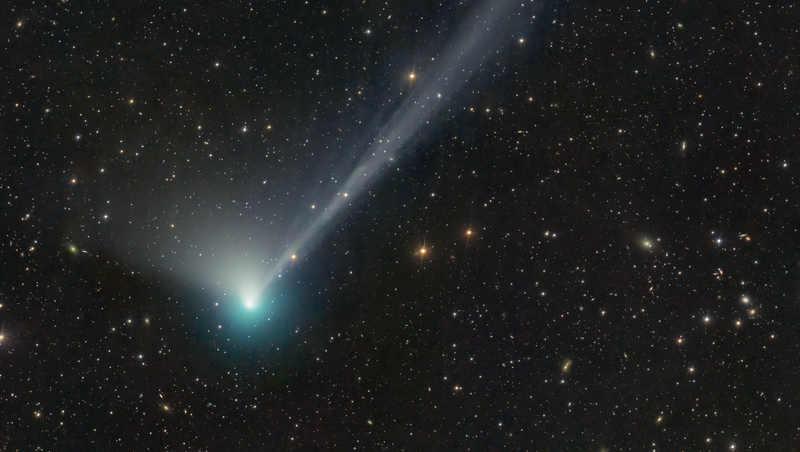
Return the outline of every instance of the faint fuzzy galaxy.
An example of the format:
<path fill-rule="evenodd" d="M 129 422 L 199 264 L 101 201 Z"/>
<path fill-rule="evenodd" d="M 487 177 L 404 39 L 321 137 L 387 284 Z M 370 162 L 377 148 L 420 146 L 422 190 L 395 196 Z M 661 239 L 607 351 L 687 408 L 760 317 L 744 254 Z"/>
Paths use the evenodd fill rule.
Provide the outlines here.
<path fill-rule="evenodd" d="M 798 12 L 788 6 L 741 3 L 702 5 L 673 2 L 624 6 L 608 2 L 282 3 L 166 4 L 145 1 L 115 5 L 59 1 L 6 7 L 2 118 L 3 259 L 0 286 L 0 446 L 10 450 L 653 450 L 796 450 L 798 442 L 798 303 L 800 286 L 797 129 Z"/>

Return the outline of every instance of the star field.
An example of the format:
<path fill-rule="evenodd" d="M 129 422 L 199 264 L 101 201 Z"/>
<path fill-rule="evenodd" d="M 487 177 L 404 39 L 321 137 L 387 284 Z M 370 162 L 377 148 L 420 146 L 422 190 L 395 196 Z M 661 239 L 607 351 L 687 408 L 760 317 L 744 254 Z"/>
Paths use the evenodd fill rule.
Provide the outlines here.
<path fill-rule="evenodd" d="M 10 5 L 3 20 L 1 197 L 0 224 L 0 448 L 11 450 L 529 450 L 650 451 L 795 450 L 800 440 L 798 358 L 800 210 L 797 85 L 800 10 L 791 4 L 658 2 L 625 5 L 599 1 L 388 3 L 90 3 L 62 0 Z"/>

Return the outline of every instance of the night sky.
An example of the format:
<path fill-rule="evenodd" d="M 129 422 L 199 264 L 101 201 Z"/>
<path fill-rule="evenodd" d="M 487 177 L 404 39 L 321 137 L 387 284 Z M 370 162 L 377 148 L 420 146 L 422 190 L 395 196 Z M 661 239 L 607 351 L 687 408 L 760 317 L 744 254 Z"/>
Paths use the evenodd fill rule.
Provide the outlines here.
<path fill-rule="evenodd" d="M 602 1 L 280 2 L 44 1 L 5 6 L 2 23 L 0 133 L 0 449 L 5 450 L 233 450 L 787 451 L 800 449 L 800 129 L 800 10 L 789 2 Z"/>

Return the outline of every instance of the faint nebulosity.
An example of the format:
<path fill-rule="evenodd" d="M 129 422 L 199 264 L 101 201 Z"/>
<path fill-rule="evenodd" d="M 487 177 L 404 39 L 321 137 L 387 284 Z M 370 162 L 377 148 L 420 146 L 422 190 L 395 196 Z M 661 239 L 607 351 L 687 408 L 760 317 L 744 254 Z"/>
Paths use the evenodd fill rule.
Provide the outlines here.
<path fill-rule="evenodd" d="M 60 0 L 10 5 L 5 9 L 0 187 L 3 199 L 0 298 L 0 445 L 3 450 L 377 450 L 650 451 L 795 450 L 800 442 L 800 352 L 796 331 L 800 319 L 800 181 L 798 74 L 800 10 L 789 4 L 751 3 L 534 1 L 168 3 L 151 1 L 103 3 Z"/>

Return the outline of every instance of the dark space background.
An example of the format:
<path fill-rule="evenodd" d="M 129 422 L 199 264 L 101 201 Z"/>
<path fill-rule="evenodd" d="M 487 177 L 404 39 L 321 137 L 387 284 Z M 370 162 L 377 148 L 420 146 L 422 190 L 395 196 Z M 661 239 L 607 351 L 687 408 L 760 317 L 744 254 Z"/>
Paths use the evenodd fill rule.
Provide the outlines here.
<path fill-rule="evenodd" d="M 410 95 L 429 61 L 459 39 L 460 26 L 483 4 L 475 2 L 90 2 L 49 1 L 6 4 L 2 22 L 0 208 L 0 445 L 3 450 L 408 450 L 653 451 L 796 450 L 800 447 L 798 312 L 800 281 L 798 7 L 787 2 L 521 2 L 519 41 L 498 42 L 495 59 L 485 63 L 403 151 L 401 158 L 304 250 L 273 289 L 275 311 L 254 323 L 210 275 L 244 247 L 269 257 L 337 191 L 396 104 L 386 100 Z M 202 253 L 223 253 L 208 267 L 196 265 Z"/>

